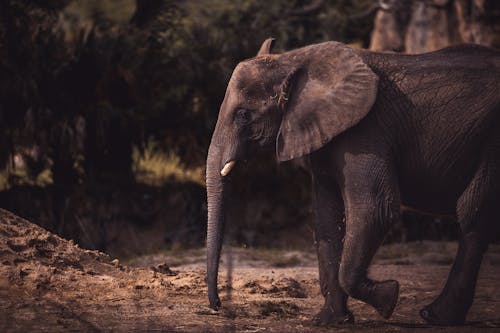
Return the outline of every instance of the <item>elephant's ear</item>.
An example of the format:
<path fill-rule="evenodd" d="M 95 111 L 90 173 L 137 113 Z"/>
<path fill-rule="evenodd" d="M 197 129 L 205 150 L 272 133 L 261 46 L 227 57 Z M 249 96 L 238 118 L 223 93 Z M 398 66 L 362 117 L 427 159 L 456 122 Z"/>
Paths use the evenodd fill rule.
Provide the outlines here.
<path fill-rule="evenodd" d="M 293 68 L 294 62 L 284 58 L 284 63 L 291 63 L 291 69 L 281 86 L 278 103 L 283 112 L 281 127 L 278 133 L 276 143 L 276 152 L 278 160 L 285 161 L 308 154 L 322 147 L 334 137 L 353 126 L 366 116 L 376 99 L 378 78 L 355 51 L 343 44 L 334 42 L 319 44 L 283 54 L 283 57 L 288 57 L 294 59 L 302 59 L 297 67 Z"/>

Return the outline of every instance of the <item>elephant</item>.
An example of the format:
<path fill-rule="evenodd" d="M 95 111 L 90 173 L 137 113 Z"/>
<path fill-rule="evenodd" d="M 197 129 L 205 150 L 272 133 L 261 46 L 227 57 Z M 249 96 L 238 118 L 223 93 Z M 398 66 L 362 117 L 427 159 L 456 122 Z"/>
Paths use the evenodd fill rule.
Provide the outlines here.
<path fill-rule="evenodd" d="M 315 216 L 315 239 L 318 259 L 320 287 L 325 303 L 313 321 L 319 325 L 352 323 L 354 318 L 347 305 L 349 296 L 371 305 L 385 319 L 390 317 L 398 301 L 400 284 L 395 280 L 376 281 L 368 277 L 367 270 L 373 257 L 388 231 L 399 220 L 401 205 L 430 213 L 455 216 L 460 228 L 457 254 L 444 287 L 439 296 L 419 312 L 427 323 L 439 325 L 463 325 L 474 297 L 477 276 L 484 253 L 499 232 L 500 212 L 497 208 L 500 196 L 500 52 L 484 46 L 462 45 L 418 55 L 392 54 L 352 48 L 339 42 L 329 41 L 277 54 L 271 53 L 273 39 L 268 39 L 262 45 L 256 57 L 240 62 L 233 71 L 221 107 L 207 154 L 206 177 L 208 208 L 207 246 L 207 281 L 210 306 L 217 310 L 221 305 L 217 289 L 217 277 L 232 169 L 257 151 L 272 150 L 279 162 L 303 157 L 309 160 Z"/>

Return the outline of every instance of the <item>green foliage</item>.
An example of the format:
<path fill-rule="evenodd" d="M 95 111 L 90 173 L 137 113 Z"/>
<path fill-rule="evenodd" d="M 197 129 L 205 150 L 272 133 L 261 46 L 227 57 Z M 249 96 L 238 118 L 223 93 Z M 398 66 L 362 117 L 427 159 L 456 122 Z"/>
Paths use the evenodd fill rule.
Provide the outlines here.
<path fill-rule="evenodd" d="M 299 13 L 310 1 L 218 0 L 198 0 L 179 2 L 171 0 L 95 0 L 83 1 L 69 0 L 37 1 L 5 0 L 0 5 L 0 140 L 0 164 L 5 164 L 8 157 L 16 153 L 24 156 L 30 177 L 34 179 L 48 167 L 56 183 L 66 185 L 87 181 L 131 180 L 135 154 L 144 154 L 149 138 L 160 144 L 154 149 L 178 156 L 183 167 L 196 169 L 203 165 L 208 144 L 227 82 L 236 63 L 255 54 L 263 40 L 270 36 L 276 37 L 278 52 L 307 44 L 332 39 L 348 42 L 366 42 L 370 27 L 368 22 L 351 22 L 348 17 L 367 7 L 368 0 L 346 1 L 327 1 L 317 10 Z M 35 158 L 21 152 L 34 148 L 40 153 Z"/>
<path fill-rule="evenodd" d="M 147 144 L 143 147 L 142 152 L 136 147 L 133 149 L 134 173 L 135 177 L 138 182 L 156 186 L 165 184 L 170 181 L 184 182 L 186 181 L 204 185 L 204 176 L 202 167 L 190 168 L 186 168 L 179 156 L 172 152 L 165 153 L 153 140 L 149 140 Z"/>

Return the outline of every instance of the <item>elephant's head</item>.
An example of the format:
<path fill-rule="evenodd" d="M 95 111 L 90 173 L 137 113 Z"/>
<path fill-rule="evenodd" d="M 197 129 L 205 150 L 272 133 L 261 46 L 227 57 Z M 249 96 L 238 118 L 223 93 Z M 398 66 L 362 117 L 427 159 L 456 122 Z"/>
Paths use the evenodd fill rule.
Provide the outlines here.
<path fill-rule="evenodd" d="M 375 100 L 378 78 L 355 51 L 341 43 L 331 42 L 315 45 L 280 54 L 269 54 L 273 39 L 268 39 L 263 44 L 256 58 L 241 62 L 234 71 L 229 83 L 209 149 L 207 160 L 208 231 L 207 238 L 207 268 L 210 305 L 215 309 L 220 306 L 217 290 L 217 278 L 225 215 L 224 209 L 227 193 L 227 179 L 231 170 L 238 162 L 247 157 L 250 148 L 275 147 L 277 159 L 283 161 L 306 155 L 322 147 L 339 134 L 358 123 L 370 110 Z"/>

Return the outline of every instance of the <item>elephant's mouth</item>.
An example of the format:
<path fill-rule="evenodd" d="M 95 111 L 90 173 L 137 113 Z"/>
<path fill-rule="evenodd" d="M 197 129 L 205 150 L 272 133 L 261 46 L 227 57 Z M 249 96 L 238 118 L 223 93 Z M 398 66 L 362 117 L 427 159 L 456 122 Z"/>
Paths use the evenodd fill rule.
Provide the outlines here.
<path fill-rule="evenodd" d="M 220 172 L 221 176 L 225 177 L 226 176 L 230 173 L 234 166 L 235 166 L 236 162 L 235 160 L 231 160 L 227 162 L 221 170 Z"/>

